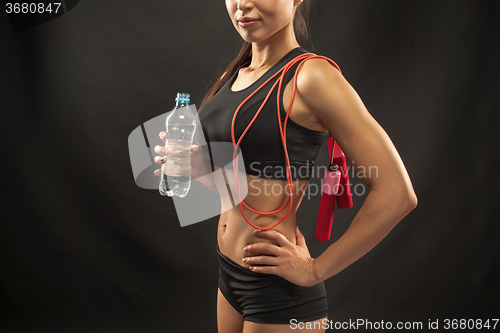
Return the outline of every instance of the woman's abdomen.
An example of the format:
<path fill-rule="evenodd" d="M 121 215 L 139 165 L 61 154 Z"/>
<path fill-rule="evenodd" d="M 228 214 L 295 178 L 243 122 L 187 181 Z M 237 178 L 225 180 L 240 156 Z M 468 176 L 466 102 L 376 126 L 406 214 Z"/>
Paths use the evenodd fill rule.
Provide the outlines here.
<path fill-rule="evenodd" d="M 249 266 L 241 261 L 246 255 L 244 249 L 247 245 L 257 243 L 273 243 L 274 241 L 254 235 L 255 228 L 250 225 L 245 219 L 242 214 L 239 205 L 229 206 L 229 203 L 223 203 L 222 213 L 219 220 L 218 231 L 218 242 L 221 253 L 225 255 L 245 268 Z M 244 202 L 253 209 L 258 211 L 265 212 L 274 211 L 284 206 L 287 202 L 289 198 L 289 190 L 283 191 L 288 182 L 280 180 L 256 178 L 248 176 L 248 192 L 247 196 L 243 198 Z M 296 245 L 296 210 L 298 209 L 308 183 L 308 181 L 293 181 L 293 198 L 292 206 L 288 214 L 282 222 L 270 230 L 275 230 L 281 233 L 292 243 Z M 246 218 L 253 224 L 259 227 L 268 227 L 275 224 L 286 215 L 290 204 L 289 202 L 282 210 L 277 213 L 268 215 L 261 215 L 253 212 L 243 205 L 242 205 Z M 229 188 L 234 189 L 231 183 L 231 177 L 228 177 L 230 184 Z M 275 188 L 274 192 L 269 191 L 270 188 Z M 234 193 L 233 198 L 238 196 Z M 281 186 L 282 192 L 278 190 Z"/>

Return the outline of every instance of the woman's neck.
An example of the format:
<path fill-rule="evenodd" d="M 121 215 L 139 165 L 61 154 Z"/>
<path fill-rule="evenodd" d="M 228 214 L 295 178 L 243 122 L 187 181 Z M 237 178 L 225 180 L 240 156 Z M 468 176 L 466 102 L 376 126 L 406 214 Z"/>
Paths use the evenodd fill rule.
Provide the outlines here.
<path fill-rule="evenodd" d="M 272 36 L 265 41 L 261 42 L 252 42 L 252 57 L 250 65 L 245 70 L 249 72 L 265 70 L 271 67 L 290 51 L 295 48 L 300 46 L 296 40 L 293 31 L 293 29 L 288 32 L 284 31 L 286 38 L 278 33 Z"/>

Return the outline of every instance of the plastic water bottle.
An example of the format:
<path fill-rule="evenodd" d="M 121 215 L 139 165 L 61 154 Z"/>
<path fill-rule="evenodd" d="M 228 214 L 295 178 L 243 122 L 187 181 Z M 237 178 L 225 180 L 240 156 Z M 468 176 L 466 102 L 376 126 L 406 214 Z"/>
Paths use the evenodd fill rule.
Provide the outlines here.
<path fill-rule="evenodd" d="M 166 163 L 162 164 L 159 187 L 159 191 L 161 195 L 170 197 L 177 196 L 182 198 L 188 194 L 191 184 L 191 155 L 189 148 L 192 144 L 196 128 L 196 121 L 194 116 L 189 107 L 190 95 L 183 93 L 178 93 L 176 99 L 176 106 L 166 119 L 166 130 L 167 136 L 165 147 L 168 151 Z"/>

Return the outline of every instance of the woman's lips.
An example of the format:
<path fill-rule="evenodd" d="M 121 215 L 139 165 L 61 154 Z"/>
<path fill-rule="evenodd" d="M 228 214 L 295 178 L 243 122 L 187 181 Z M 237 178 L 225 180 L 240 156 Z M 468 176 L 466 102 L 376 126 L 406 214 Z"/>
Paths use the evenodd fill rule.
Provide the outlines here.
<path fill-rule="evenodd" d="M 260 20 L 256 19 L 258 20 L 244 21 L 246 22 L 240 21 L 238 21 L 239 26 L 243 28 L 247 28 L 252 26 L 256 24 L 256 23 L 260 21 Z"/>

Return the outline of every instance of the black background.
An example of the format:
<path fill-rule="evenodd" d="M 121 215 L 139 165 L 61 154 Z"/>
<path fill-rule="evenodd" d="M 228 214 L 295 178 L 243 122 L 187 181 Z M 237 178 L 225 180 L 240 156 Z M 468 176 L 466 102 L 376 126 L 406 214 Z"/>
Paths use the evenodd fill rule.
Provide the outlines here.
<path fill-rule="evenodd" d="M 171 199 L 135 186 L 126 143 L 129 133 L 142 123 L 173 108 L 176 92 L 189 92 L 197 104 L 221 68 L 236 55 L 242 41 L 230 21 L 223 1 L 82 1 L 70 12 L 45 24 L 13 34 L 6 14 L 0 13 L 0 92 L 2 168 L 0 243 L 0 332 L 215 332 L 217 280 L 216 233 L 217 217 L 181 229 Z M 391 137 L 408 170 L 420 203 L 378 246 L 353 265 L 326 281 L 329 303 L 329 316 L 331 320 L 416 321 L 440 320 L 441 330 L 445 319 L 478 319 L 499 318 L 499 242 L 498 179 L 499 125 L 498 118 L 500 15 L 498 1 L 319 0 L 311 19 L 312 42 L 301 43 L 302 47 L 336 61 L 371 113 Z M 313 256 L 319 256 L 329 245 L 313 239 L 320 196 L 305 199 L 296 217 Z M 354 208 L 336 211 L 331 243 L 344 233 L 367 195 L 354 197 Z M 327 164 L 326 143 L 319 152 L 318 163 Z"/>

